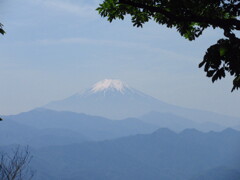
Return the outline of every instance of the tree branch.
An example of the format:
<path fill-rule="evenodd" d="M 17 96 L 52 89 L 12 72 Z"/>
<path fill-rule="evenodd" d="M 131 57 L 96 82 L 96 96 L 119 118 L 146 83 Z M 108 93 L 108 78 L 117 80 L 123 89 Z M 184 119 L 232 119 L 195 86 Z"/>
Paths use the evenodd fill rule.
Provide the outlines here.
<path fill-rule="evenodd" d="M 207 17 L 197 16 L 199 15 L 190 14 L 186 16 L 181 16 L 173 14 L 170 12 L 160 7 L 150 6 L 145 4 L 139 3 L 134 2 L 129 0 L 119 0 L 119 4 L 122 4 L 129 5 L 134 7 L 141 8 L 145 9 L 153 13 L 159 13 L 172 20 L 180 22 L 189 22 L 204 23 L 212 25 L 224 29 L 229 28 L 230 30 L 233 25 L 236 30 L 240 30 L 240 21 L 236 19 L 223 19 L 215 18 L 215 19 Z"/>

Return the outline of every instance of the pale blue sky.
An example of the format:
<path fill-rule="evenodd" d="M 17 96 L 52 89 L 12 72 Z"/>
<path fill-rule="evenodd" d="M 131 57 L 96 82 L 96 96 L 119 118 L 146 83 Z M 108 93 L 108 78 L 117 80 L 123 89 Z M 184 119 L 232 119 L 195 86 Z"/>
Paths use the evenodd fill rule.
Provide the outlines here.
<path fill-rule="evenodd" d="M 107 78 L 116 78 L 124 81 L 131 86 L 168 103 L 175 104 L 181 106 L 207 110 L 240 117 L 239 90 L 231 94 L 232 77 L 212 84 L 210 79 L 206 78 L 202 69 L 198 69 L 198 65 L 208 47 L 216 42 L 222 35 L 221 31 L 207 30 L 202 37 L 193 42 L 189 42 L 183 38 L 173 29 L 167 29 L 152 22 L 148 23 L 142 29 L 133 27 L 129 20 L 109 22 L 98 15 L 95 9 L 101 1 L 93 0 L 2 0 L 0 4 L 0 17 L 5 26 L 7 34 L 0 39 L 0 81 L 1 85 L 0 94 L 0 114 L 13 114 L 41 106 L 53 100 L 62 99 L 87 88 L 97 81 Z"/>

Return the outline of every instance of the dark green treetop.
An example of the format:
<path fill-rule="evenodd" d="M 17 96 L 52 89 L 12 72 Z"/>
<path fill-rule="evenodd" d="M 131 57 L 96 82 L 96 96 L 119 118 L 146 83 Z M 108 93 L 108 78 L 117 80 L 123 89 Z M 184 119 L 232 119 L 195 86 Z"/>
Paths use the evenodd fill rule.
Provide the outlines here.
<path fill-rule="evenodd" d="M 133 25 L 137 27 L 142 27 L 144 23 L 152 20 L 161 25 L 165 25 L 169 28 L 176 28 L 180 35 L 191 41 L 202 35 L 204 30 L 209 27 L 222 29 L 223 31 L 224 38 L 218 40 L 217 43 L 209 47 L 202 61 L 199 65 L 199 67 L 203 67 L 207 77 L 211 77 L 213 82 L 219 79 L 224 78 L 227 72 L 234 77 L 232 91 L 236 89 L 240 88 L 240 39 L 236 36 L 236 32 L 240 30 L 240 22 L 239 18 L 240 12 L 240 0 L 105 0 L 97 9 L 99 13 L 102 17 L 106 17 L 111 22 L 116 19 L 120 19 L 123 20 L 126 15 L 130 15 Z"/>

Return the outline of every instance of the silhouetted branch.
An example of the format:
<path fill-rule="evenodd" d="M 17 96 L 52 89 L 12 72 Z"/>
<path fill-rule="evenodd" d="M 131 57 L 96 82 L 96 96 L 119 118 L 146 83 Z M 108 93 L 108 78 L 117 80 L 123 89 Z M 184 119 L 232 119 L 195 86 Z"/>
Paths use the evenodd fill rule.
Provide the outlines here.
<path fill-rule="evenodd" d="M 31 180 L 33 176 L 34 173 L 28 167 L 29 164 L 32 158 L 32 157 L 27 146 L 25 149 L 20 148 L 20 146 L 18 146 L 13 152 L 12 154 L 4 153 L 0 155 L 0 180 Z"/>

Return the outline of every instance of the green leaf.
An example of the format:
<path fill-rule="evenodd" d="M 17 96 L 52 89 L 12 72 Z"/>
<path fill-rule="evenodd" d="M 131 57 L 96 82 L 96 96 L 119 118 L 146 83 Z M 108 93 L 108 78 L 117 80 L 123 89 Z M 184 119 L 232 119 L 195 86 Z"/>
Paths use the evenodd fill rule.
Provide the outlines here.
<path fill-rule="evenodd" d="M 227 52 L 227 48 L 221 47 L 219 50 L 220 56 L 224 56 Z"/>

